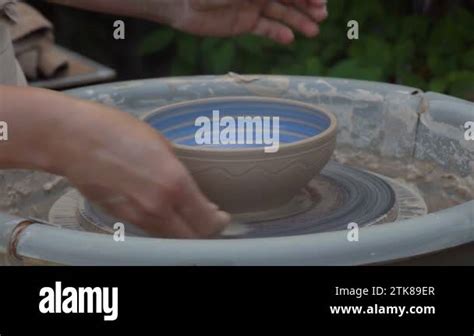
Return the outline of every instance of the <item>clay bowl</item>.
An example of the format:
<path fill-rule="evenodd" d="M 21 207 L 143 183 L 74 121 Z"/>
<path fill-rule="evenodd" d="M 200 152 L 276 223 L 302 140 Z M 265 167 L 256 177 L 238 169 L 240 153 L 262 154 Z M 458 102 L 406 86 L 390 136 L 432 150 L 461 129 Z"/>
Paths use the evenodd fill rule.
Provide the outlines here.
<path fill-rule="evenodd" d="M 208 198 L 225 210 L 233 214 L 263 214 L 286 206 L 321 170 L 329 160 L 335 148 L 337 121 L 333 114 L 318 106 L 290 100 L 258 97 L 223 97 L 197 100 L 165 106 L 145 115 L 142 119 L 161 133 L 173 143 L 177 157 L 184 163 Z M 260 117 L 264 127 L 265 117 L 274 123 L 267 123 L 262 132 L 257 133 L 258 123 L 254 124 L 253 132 L 244 134 L 255 142 L 223 144 L 215 141 L 202 143 L 206 137 L 196 138 L 197 131 L 202 137 L 204 123 L 196 123 L 197 118 L 204 117 L 213 120 L 213 111 L 218 111 L 222 123 L 224 117 L 230 117 L 236 121 L 234 130 L 242 136 L 242 125 L 238 125 L 238 117 Z M 279 146 L 277 151 L 271 148 L 269 138 L 261 143 L 257 143 L 260 136 L 274 129 L 275 117 L 279 117 Z M 222 130 L 226 126 L 232 132 L 232 123 L 226 123 L 221 128 L 214 126 L 207 138 L 221 142 Z M 223 142 L 233 138 L 225 137 Z M 212 138 L 215 132 L 217 138 Z M 238 141 L 238 135 L 234 140 Z"/>

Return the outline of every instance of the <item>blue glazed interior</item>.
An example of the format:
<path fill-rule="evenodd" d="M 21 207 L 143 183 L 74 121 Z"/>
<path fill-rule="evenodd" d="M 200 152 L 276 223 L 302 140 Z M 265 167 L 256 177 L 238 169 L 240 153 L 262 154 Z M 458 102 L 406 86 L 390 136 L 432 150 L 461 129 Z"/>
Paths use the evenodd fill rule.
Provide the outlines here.
<path fill-rule="evenodd" d="M 221 118 L 228 116 L 235 118 L 247 116 L 252 117 L 279 117 L 279 144 L 288 144 L 297 142 L 317 135 L 329 128 L 331 121 L 327 115 L 320 111 L 290 104 L 269 102 L 247 101 L 237 101 L 213 102 L 199 102 L 193 105 L 171 107 L 151 116 L 146 119 L 148 123 L 162 134 L 169 140 L 176 144 L 190 146 L 196 146 L 214 148 L 253 148 L 263 147 L 263 144 L 215 144 L 205 145 L 196 143 L 195 135 L 202 125 L 195 126 L 196 119 L 204 116 L 212 120 L 213 110 L 218 110 Z M 270 128 L 274 126 L 271 122 Z"/>

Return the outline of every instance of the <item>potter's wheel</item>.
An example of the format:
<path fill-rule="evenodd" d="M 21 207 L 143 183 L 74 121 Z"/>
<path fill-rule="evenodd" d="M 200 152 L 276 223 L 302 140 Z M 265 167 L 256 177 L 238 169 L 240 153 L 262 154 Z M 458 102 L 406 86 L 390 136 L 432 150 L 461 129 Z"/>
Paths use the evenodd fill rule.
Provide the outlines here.
<path fill-rule="evenodd" d="M 230 228 L 223 233 L 222 238 L 231 239 L 289 236 L 311 234 L 330 231 L 346 230 L 349 223 L 356 223 L 361 227 L 404 219 L 426 214 L 426 205 L 420 195 L 401 183 L 392 179 L 333 162 L 330 162 L 318 177 L 314 178 L 307 187 L 287 208 L 277 213 L 279 218 L 260 220 L 250 220 L 237 216 Z M 57 201 L 50 210 L 49 219 L 51 223 L 74 229 L 108 233 L 112 233 L 115 221 L 106 216 L 96 213 L 92 207 L 80 195 L 76 190 L 70 190 Z M 143 235 L 135 226 L 127 226 L 126 232 L 131 235 Z"/>

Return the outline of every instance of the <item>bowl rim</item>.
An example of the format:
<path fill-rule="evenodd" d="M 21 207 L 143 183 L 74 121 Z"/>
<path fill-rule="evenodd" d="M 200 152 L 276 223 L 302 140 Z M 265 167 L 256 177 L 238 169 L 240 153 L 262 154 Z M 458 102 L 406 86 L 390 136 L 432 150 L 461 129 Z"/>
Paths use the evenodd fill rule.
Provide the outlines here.
<path fill-rule="evenodd" d="M 283 103 L 287 105 L 309 109 L 324 114 L 330 121 L 329 125 L 325 130 L 320 133 L 301 140 L 290 143 L 280 144 L 278 152 L 272 154 L 275 154 L 299 147 L 305 147 L 309 144 L 314 144 L 318 142 L 324 143 L 331 140 L 332 136 L 335 136 L 338 125 L 336 116 L 325 108 L 318 105 L 286 98 L 282 98 L 258 96 L 223 96 L 219 97 L 201 98 L 174 103 L 161 106 L 151 111 L 142 114 L 139 119 L 151 126 L 149 120 L 153 117 L 171 108 L 177 108 L 191 106 L 202 103 L 223 102 L 235 101 L 252 102 Z M 171 140 L 167 139 L 174 148 L 185 154 L 194 154 L 199 152 L 208 154 L 231 155 L 236 155 L 264 153 L 264 145 L 256 148 L 235 148 L 231 150 L 227 149 L 207 148 L 186 145 L 176 144 Z"/>

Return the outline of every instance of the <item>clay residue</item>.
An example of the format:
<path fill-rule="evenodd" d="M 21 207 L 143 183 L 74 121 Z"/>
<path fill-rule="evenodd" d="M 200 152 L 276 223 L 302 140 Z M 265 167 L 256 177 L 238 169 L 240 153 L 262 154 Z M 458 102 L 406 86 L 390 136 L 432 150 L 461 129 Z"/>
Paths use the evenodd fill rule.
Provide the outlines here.
<path fill-rule="evenodd" d="M 473 176 L 461 177 L 451 173 L 437 166 L 433 163 L 418 160 L 414 161 L 406 161 L 398 159 L 394 159 L 382 158 L 379 156 L 351 148 L 338 148 L 335 153 L 333 159 L 340 163 L 345 164 L 364 169 L 396 179 L 417 189 L 422 195 L 428 207 L 428 212 L 434 212 L 461 204 L 474 199 L 474 180 Z"/>
<path fill-rule="evenodd" d="M 15 215 L 20 215 L 24 217 L 37 217 L 42 219 L 46 219 L 48 210 L 54 201 L 63 193 L 65 188 L 68 186 L 68 182 L 63 178 L 45 173 L 21 170 L 0 171 L 0 193 L 3 197 L 0 197 L 0 212 L 3 212 Z"/>

